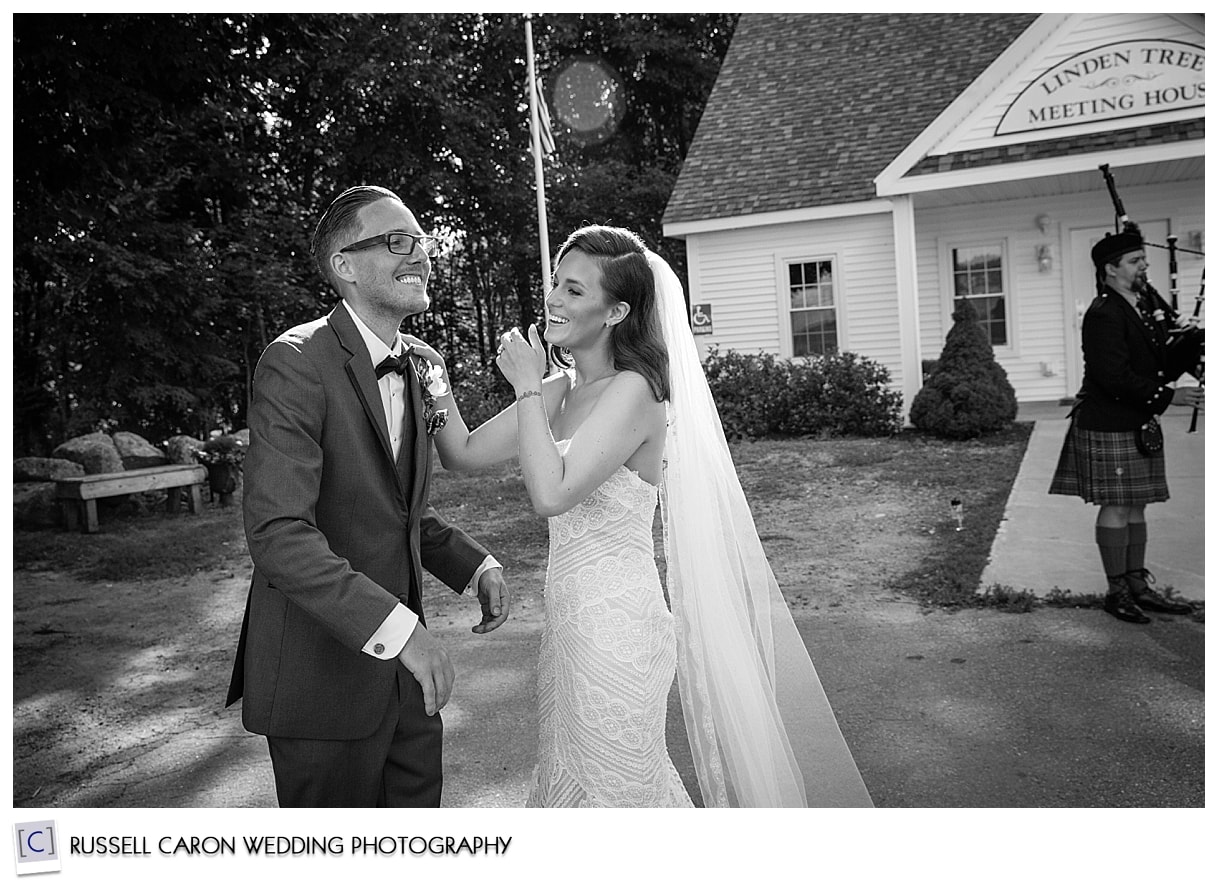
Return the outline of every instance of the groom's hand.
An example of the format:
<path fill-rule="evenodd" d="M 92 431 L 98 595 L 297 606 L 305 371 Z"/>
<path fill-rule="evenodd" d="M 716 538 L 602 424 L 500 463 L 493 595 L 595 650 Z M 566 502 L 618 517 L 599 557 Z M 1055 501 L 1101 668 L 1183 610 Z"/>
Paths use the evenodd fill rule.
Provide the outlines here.
<path fill-rule="evenodd" d="M 477 594 L 482 611 L 482 621 L 471 629 L 474 633 L 483 634 L 495 629 L 508 618 L 510 607 L 510 596 L 500 567 L 492 567 L 483 572 L 479 579 Z"/>
<path fill-rule="evenodd" d="M 438 640 L 428 632 L 422 624 L 417 624 L 398 657 L 400 661 L 411 673 L 422 687 L 426 713 L 429 717 L 442 709 L 449 700 L 455 676 L 455 672 L 446 652 Z"/>

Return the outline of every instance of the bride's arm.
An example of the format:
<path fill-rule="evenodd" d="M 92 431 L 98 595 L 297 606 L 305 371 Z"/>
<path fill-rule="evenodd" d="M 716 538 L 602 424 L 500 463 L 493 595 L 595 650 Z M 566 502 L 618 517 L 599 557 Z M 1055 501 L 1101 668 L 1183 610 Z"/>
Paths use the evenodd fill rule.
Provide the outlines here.
<path fill-rule="evenodd" d="M 442 357 L 430 347 L 419 346 L 414 349 L 443 371 L 444 394 L 436 397 L 435 408 L 448 410 L 447 423 L 432 436 L 442 465 L 446 470 L 462 472 L 485 467 L 511 458 L 516 455 L 518 434 L 514 403 L 471 432 L 463 419 L 453 393 L 451 380 Z M 543 386 L 547 407 L 556 407 L 567 381 L 565 374 L 557 374 L 546 379 Z"/>
<path fill-rule="evenodd" d="M 623 371 L 612 378 L 587 417 L 573 435 L 566 454 L 560 454 L 551 434 L 543 397 L 538 392 L 534 371 L 505 364 L 505 358 L 501 356 L 500 363 L 517 392 L 517 421 L 519 429 L 519 457 L 525 484 L 536 513 L 545 516 L 553 516 L 567 511 L 585 499 L 647 441 L 664 429 L 664 405 L 656 400 L 645 377 L 631 371 Z M 535 351 L 541 347 L 535 328 L 529 328 Z M 507 356 L 521 356 L 520 342 Z M 525 354 L 522 360 L 535 357 Z"/>

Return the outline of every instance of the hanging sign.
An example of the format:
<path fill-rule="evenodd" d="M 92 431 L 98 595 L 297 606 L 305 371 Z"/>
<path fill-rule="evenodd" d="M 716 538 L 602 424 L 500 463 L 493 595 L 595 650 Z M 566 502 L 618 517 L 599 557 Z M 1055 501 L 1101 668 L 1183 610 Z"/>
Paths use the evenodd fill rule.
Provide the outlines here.
<path fill-rule="evenodd" d="M 1076 54 L 1039 75 L 1020 94 L 1005 112 L 995 131 L 995 135 L 1015 134 L 1160 113 L 1187 108 L 1205 108 L 1204 47 L 1176 40 L 1132 40 L 1109 44 Z"/>

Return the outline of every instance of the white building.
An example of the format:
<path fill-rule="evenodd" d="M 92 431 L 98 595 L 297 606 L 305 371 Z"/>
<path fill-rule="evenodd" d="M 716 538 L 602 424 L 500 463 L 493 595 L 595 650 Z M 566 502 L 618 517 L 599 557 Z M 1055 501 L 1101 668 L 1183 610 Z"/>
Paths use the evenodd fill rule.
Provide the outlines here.
<path fill-rule="evenodd" d="M 1108 165 L 1125 210 L 1151 244 L 1177 237 L 1179 309 L 1191 315 L 1202 280 L 1204 244 L 1204 17 L 1196 14 L 743 14 L 664 216 L 664 233 L 686 241 L 690 299 L 702 345 L 788 356 L 851 350 L 887 366 L 908 407 L 922 382 L 921 362 L 939 357 L 957 296 L 971 297 L 1021 402 L 1059 400 L 1073 395 L 1081 383 L 1080 317 L 1096 293 L 1089 245 L 1116 226 L 1116 211 L 1099 166 Z M 1170 300 L 1168 251 L 1149 247 L 1152 283 Z"/>

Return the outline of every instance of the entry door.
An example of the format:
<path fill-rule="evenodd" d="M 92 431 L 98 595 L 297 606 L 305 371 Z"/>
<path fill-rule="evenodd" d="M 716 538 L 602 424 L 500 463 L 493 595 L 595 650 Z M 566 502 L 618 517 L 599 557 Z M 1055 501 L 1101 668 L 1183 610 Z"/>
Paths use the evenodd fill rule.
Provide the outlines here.
<path fill-rule="evenodd" d="M 1107 233 L 1113 232 L 1113 225 L 1074 229 L 1070 231 L 1070 276 L 1064 280 L 1064 314 L 1066 318 L 1066 337 L 1067 395 L 1074 395 L 1081 385 L 1083 373 L 1081 342 L 1082 318 L 1096 294 L 1094 269 L 1090 256 L 1091 247 Z M 1164 247 L 1147 246 L 1148 276 L 1151 284 L 1166 301 L 1170 303 L 1169 259 L 1166 244 L 1169 226 L 1167 221 L 1159 220 L 1138 223 L 1146 243 L 1155 243 Z"/>

